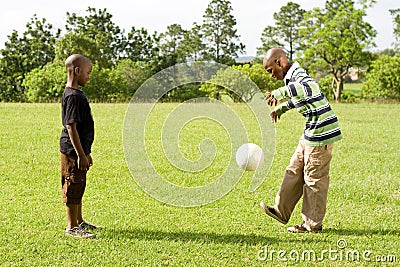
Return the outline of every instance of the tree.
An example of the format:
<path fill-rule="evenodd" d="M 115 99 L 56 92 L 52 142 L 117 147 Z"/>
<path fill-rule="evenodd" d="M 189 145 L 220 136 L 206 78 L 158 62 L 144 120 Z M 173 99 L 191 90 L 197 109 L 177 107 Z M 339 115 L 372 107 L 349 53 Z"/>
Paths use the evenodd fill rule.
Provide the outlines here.
<path fill-rule="evenodd" d="M 66 58 L 72 54 L 83 54 L 92 61 L 92 63 L 105 67 L 109 65 L 107 61 L 103 62 L 101 55 L 101 50 L 97 46 L 96 42 L 85 34 L 73 31 L 64 35 L 64 36 L 56 40 L 56 60 L 59 61 L 64 62 Z"/>
<path fill-rule="evenodd" d="M 61 99 L 67 78 L 64 64 L 60 62 L 49 62 L 44 66 L 40 68 L 36 68 L 26 74 L 25 78 L 22 84 L 26 89 L 26 98 L 31 102 L 53 102 L 58 101 Z"/>
<path fill-rule="evenodd" d="M 54 30 L 52 25 L 47 23 L 45 18 L 39 19 L 35 14 L 26 25 L 26 29 L 21 38 L 15 29 L 9 37 L 8 35 L 9 40 L 5 44 L 5 48 L 0 50 L 2 57 L 0 64 L 0 101 L 25 101 L 24 95 L 25 89 L 22 84 L 25 74 L 38 67 L 41 67 L 52 61 L 55 57 L 55 42 L 60 34 L 60 29 L 56 29 Z"/>
<path fill-rule="evenodd" d="M 159 69 L 164 69 L 168 67 L 172 66 L 178 63 L 182 63 L 186 62 L 186 58 L 181 48 L 180 50 L 180 45 L 184 38 L 184 35 L 186 31 L 182 29 L 181 25 L 177 24 L 174 24 L 167 26 L 167 32 L 161 33 L 159 37 L 160 39 L 158 47 L 159 47 L 159 56 L 157 62 Z"/>
<path fill-rule="evenodd" d="M 400 48 L 400 8 L 398 9 L 389 10 L 390 14 L 393 16 L 393 20 L 394 26 L 393 33 L 395 37 L 395 42 L 394 44 L 395 48 Z"/>
<path fill-rule="evenodd" d="M 278 87 L 283 86 L 283 82 L 275 79 L 271 77 L 261 64 L 249 65 L 251 64 L 244 64 L 246 65 L 233 66 L 229 68 L 218 70 L 217 72 L 208 83 L 203 83 L 200 90 L 206 93 L 209 97 L 219 99 L 223 95 L 227 95 L 235 102 L 249 101 L 260 91 L 264 93 Z M 254 88 L 249 82 L 249 78 L 255 84 L 256 84 L 258 88 Z M 238 71 L 242 74 L 244 75 L 238 75 Z M 225 85 L 223 87 L 219 85 Z"/>
<path fill-rule="evenodd" d="M 196 61 L 202 59 L 204 55 L 205 47 L 205 46 L 202 40 L 203 39 L 203 35 L 201 32 L 201 26 L 196 24 L 197 23 L 193 23 L 192 29 L 190 30 L 185 31 L 183 41 L 182 39 L 181 45 L 181 49 L 186 58 L 187 61 Z"/>
<path fill-rule="evenodd" d="M 299 30 L 307 48 L 304 52 L 304 60 L 310 62 L 312 67 L 323 67 L 327 69 L 329 73 L 333 78 L 336 85 L 333 90 L 336 101 L 340 101 L 342 91 L 345 77 L 351 67 L 356 68 L 367 66 L 371 60 L 372 56 L 368 49 L 375 45 L 372 40 L 376 36 L 376 32 L 370 24 L 364 21 L 366 14 L 366 1 L 364 1 L 364 6 L 358 9 L 352 0 L 332 0 L 326 2 L 325 9 L 316 8 L 304 14 L 306 28 Z"/>
<path fill-rule="evenodd" d="M 147 30 L 143 28 L 137 29 L 133 26 L 128 34 L 128 37 L 126 41 L 126 45 L 124 51 L 127 58 L 133 61 L 152 61 L 158 54 L 158 50 L 159 50 L 158 46 L 159 38 L 156 32 L 152 35 L 149 34 Z"/>
<path fill-rule="evenodd" d="M 107 68 L 113 66 L 118 59 L 122 57 L 126 44 L 126 38 L 123 31 L 112 21 L 112 15 L 105 9 L 99 9 L 88 7 L 87 12 L 89 14 L 84 17 L 79 16 L 75 13 L 71 13 L 67 12 L 67 23 L 65 27 L 68 32 L 74 32 L 76 35 L 85 37 L 91 39 L 99 53 L 98 57 L 96 58 L 99 68 Z"/>
<path fill-rule="evenodd" d="M 241 43 L 239 43 L 239 37 L 235 28 L 236 24 L 236 20 L 231 13 L 232 11 L 230 0 L 212 0 L 208 6 L 203 17 L 203 23 L 202 28 L 205 46 L 206 46 L 205 55 L 205 60 L 212 60 L 219 63 L 228 64 L 233 64 L 238 52 L 243 53 L 245 46 Z"/>
<path fill-rule="evenodd" d="M 136 91 L 146 80 L 152 76 L 152 69 L 150 65 L 145 62 L 137 61 L 133 61 L 129 59 L 120 60 L 112 70 L 109 77 L 114 83 L 114 90 L 113 94 L 109 94 L 114 100 L 123 101 L 129 101 L 132 97 Z"/>
<path fill-rule="evenodd" d="M 303 47 L 299 30 L 302 23 L 304 19 L 303 15 L 305 12 L 305 10 L 301 9 L 299 4 L 293 2 L 289 2 L 286 6 L 281 7 L 280 11 L 278 13 L 274 13 L 275 26 L 267 26 L 264 30 L 261 38 L 262 46 L 258 50 L 258 55 L 265 54 L 270 48 L 277 47 L 284 49 L 287 53 L 291 62 L 296 52 L 302 51 Z"/>

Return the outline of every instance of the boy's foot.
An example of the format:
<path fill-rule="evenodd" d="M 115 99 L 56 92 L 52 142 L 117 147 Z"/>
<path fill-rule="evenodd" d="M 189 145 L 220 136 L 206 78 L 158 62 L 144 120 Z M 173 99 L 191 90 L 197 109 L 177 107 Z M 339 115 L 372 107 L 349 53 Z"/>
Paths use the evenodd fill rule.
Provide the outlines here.
<path fill-rule="evenodd" d="M 91 238 L 95 237 L 95 235 L 88 232 L 80 227 L 75 227 L 71 229 L 66 229 L 65 231 L 65 235 L 77 238 Z"/>
<path fill-rule="evenodd" d="M 311 232 L 318 233 L 322 232 L 322 227 L 316 229 L 310 230 L 312 231 L 307 230 L 307 228 L 302 225 L 304 224 L 298 224 L 300 225 L 296 225 L 288 227 L 288 231 L 292 232 L 293 233 L 302 233 Z"/>
<path fill-rule="evenodd" d="M 285 221 L 278 216 L 276 210 L 272 207 L 265 205 L 265 203 L 261 202 L 260 203 L 260 207 L 263 209 L 266 214 L 283 224 L 287 224 L 287 221 Z"/>
<path fill-rule="evenodd" d="M 81 221 L 83 222 L 78 226 L 85 230 L 101 230 L 102 228 L 101 226 L 97 226 L 85 221 Z"/>

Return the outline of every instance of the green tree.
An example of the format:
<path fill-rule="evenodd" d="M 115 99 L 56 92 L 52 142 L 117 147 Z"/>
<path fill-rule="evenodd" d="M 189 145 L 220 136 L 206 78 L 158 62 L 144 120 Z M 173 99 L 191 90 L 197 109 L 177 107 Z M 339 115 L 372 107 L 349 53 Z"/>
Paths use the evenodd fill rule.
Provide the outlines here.
<path fill-rule="evenodd" d="M 258 55 L 262 55 L 266 53 L 269 49 L 275 47 L 279 47 L 285 50 L 288 55 L 290 60 L 292 61 L 296 52 L 302 51 L 303 47 L 299 30 L 301 26 L 304 19 L 303 15 L 305 12 L 305 10 L 301 9 L 300 5 L 293 2 L 289 2 L 288 4 L 282 7 L 278 13 L 274 13 L 275 26 L 267 26 L 264 30 L 261 38 L 262 46 L 258 50 Z"/>
<path fill-rule="evenodd" d="M 395 37 L 395 41 L 394 44 L 395 48 L 399 49 L 400 47 L 400 8 L 396 9 L 388 10 L 393 17 L 393 22 L 394 26 L 393 33 Z"/>
<path fill-rule="evenodd" d="M 376 32 L 370 24 L 363 19 L 366 15 L 367 1 L 363 1 L 364 5 L 357 10 L 352 0 L 332 0 L 326 2 L 324 9 L 317 8 L 305 13 L 306 28 L 299 30 L 307 48 L 304 53 L 304 57 L 307 62 L 311 62 L 311 67 L 323 67 L 329 70 L 329 74 L 333 76 L 336 85 L 333 90 L 336 101 L 340 101 L 342 91 L 345 77 L 351 67 L 355 68 L 359 68 L 367 66 L 371 60 L 372 56 L 368 49 L 375 45 L 372 40 L 376 36 Z"/>
<path fill-rule="evenodd" d="M 159 69 L 163 69 L 174 65 L 178 63 L 182 63 L 186 61 L 185 55 L 180 47 L 182 40 L 183 42 L 185 31 L 179 24 L 173 24 L 168 26 L 167 27 L 167 31 L 160 34 L 159 49 L 159 56 L 157 62 Z"/>
<path fill-rule="evenodd" d="M 108 68 L 114 65 L 117 60 L 123 56 L 126 43 L 126 38 L 123 31 L 112 20 L 112 15 L 105 9 L 99 9 L 88 7 L 86 17 L 79 16 L 75 13 L 71 13 L 67 12 L 67 23 L 65 27 L 68 32 L 73 32 L 78 36 L 83 36 L 92 40 L 92 42 L 96 45 L 94 49 L 98 49 L 99 54 L 96 60 L 98 63 L 99 68 Z"/>
<path fill-rule="evenodd" d="M 264 93 L 277 88 L 283 86 L 283 82 L 272 78 L 265 70 L 261 64 L 250 65 L 249 63 L 244 65 L 234 66 L 225 69 L 219 70 L 215 76 L 207 83 L 202 84 L 200 90 L 206 93 L 210 98 L 220 99 L 222 95 L 227 95 L 235 102 L 249 101 L 260 91 Z M 249 78 L 259 88 L 254 88 L 249 82 Z M 243 74 L 244 75 L 238 75 L 238 71 Z M 225 85 L 223 87 L 219 85 Z"/>
<path fill-rule="evenodd" d="M 378 98 L 393 99 L 400 100 L 400 75 L 398 75 L 400 72 L 400 56 L 389 56 L 385 55 L 380 57 L 376 60 L 372 62 L 370 69 L 368 70 L 366 78 L 367 78 L 362 87 L 363 94 L 367 97 L 372 98 Z"/>
<path fill-rule="evenodd" d="M 61 99 L 67 78 L 64 64 L 60 62 L 49 62 L 44 66 L 40 68 L 36 68 L 26 74 L 25 78 L 22 84 L 26 89 L 26 98 L 31 102 L 53 102 L 58 101 Z"/>
<path fill-rule="evenodd" d="M 82 33 L 76 32 L 70 32 L 59 38 L 56 42 L 56 49 L 55 47 L 56 55 L 56 59 L 63 62 L 69 55 L 74 54 L 82 54 L 89 58 L 93 63 L 99 65 L 103 67 L 109 65 L 108 62 L 103 62 L 101 55 L 101 49 L 98 48 L 96 42 L 94 40 Z"/>
<path fill-rule="evenodd" d="M 236 20 L 232 14 L 232 8 L 229 0 L 212 0 L 209 4 L 203 16 L 203 23 L 202 28 L 205 46 L 206 46 L 205 55 L 205 60 L 212 60 L 219 63 L 228 64 L 233 64 L 236 57 L 244 51 L 245 46 L 239 42 L 239 37 L 235 28 L 236 24 Z"/>
<path fill-rule="evenodd" d="M 26 25 L 26 29 L 21 38 L 15 29 L 9 37 L 8 35 L 9 40 L 5 44 L 5 48 L 0 51 L 2 58 L 0 64 L 0 101 L 25 101 L 25 89 L 22 84 L 25 74 L 38 67 L 42 67 L 53 60 L 55 56 L 55 42 L 60 34 L 60 29 L 53 29 L 52 25 L 46 22 L 46 19 L 39 19 L 35 14 Z"/>
<path fill-rule="evenodd" d="M 126 41 L 126 45 L 124 51 L 126 58 L 127 58 L 133 61 L 144 61 L 149 62 L 153 60 L 158 55 L 159 47 L 158 49 L 159 38 L 156 32 L 150 35 L 147 30 L 143 28 L 137 29 L 134 27 L 132 27 L 129 33 Z"/>
<path fill-rule="evenodd" d="M 201 26 L 195 23 L 194 22 L 191 30 L 189 30 L 185 31 L 183 40 L 182 40 L 180 48 L 185 56 L 186 60 L 190 61 L 194 61 L 201 60 L 204 56 L 205 46 L 202 40 L 203 39 L 203 35 L 201 32 Z"/>
<path fill-rule="evenodd" d="M 120 101 L 129 101 L 136 91 L 146 80 L 152 76 L 152 68 L 145 62 L 137 61 L 133 61 L 129 59 L 123 59 L 125 60 L 120 60 L 112 70 L 108 78 L 113 81 L 113 87 L 109 94 L 108 92 L 109 99 Z"/>

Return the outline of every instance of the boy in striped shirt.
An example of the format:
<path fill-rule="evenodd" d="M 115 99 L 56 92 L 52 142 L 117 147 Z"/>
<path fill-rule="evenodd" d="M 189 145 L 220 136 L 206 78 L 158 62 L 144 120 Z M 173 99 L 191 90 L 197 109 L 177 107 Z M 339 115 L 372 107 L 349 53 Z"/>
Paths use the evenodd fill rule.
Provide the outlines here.
<path fill-rule="evenodd" d="M 277 194 L 274 206 L 267 206 L 261 201 L 260 205 L 267 214 L 285 225 L 288 221 L 299 199 L 303 196 L 302 211 L 303 223 L 288 228 L 289 231 L 297 233 L 322 231 L 322 222 L 325 215 L 329 183 L 329 172 L 333 143 L 342 139 L 342 135 L 338 124 L 338 120 L 325 97 L 319 89 L 318 83 L 312 79 L 304 69 L 300 67 L 298 63 L 290 64 L 284 51 L 279 48 L 272 48 L 267 53 L 263 62 L 264 68 L 270 73 L 273 78 L 284 81 L 285 86 L 268 93 L 265 99 L 268 104 L 275 107 L 270 114 L 272 122 L 276 123 L 285 112 L 294 108 L 307 119 L 304 132 L 286 170 L 280 189 Z M 278 103 L 287 98 L 286 102 Z"/>

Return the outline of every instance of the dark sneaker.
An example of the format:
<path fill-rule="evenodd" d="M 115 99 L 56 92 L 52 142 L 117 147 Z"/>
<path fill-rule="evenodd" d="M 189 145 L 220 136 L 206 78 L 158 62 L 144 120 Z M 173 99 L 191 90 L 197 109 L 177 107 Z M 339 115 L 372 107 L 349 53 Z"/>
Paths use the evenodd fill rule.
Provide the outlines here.
<path fill-rule="evenodd" d="M 287 221 L 284 220 L 280 218 L 277 214 L 276 210 L 272 207 L 265 205 L 266 204 L 262 202 L 261 201 L 260 206 L 264 211 L 266 214 L 283 224 L 287 224 Z"/>
<path fill-rule="evenodd" d="M 74 228 L 66 230 L 65 233 L 66 236 L 69 236 L 77 238 L 91 238 L 95 237 L 95 235 L 88 232 L 86 230 L 79 227 L 74 227 Z"/>
<path fill-rule="evenodd" d="M 85 230 L 101 230 L 102 228 L 101 226 L 97 226 L 85 221 L 81 221 L 83 222 L 78 226 Z"/>
<path fill-rule="evenodd" d="M 307 230 L 307 228 L 302 225 L 304 224 L 298 224 L 300 225 L 296 225 L 288 227 L 288 231 L 292 232 L 293 233 L 302 233 L 311 232 L 318 233 L 322 232 L 322 227 L 316 229 L 310 230 L 312 231 Z"/>

